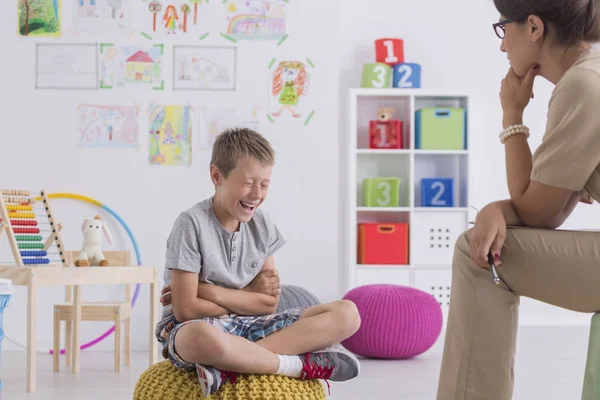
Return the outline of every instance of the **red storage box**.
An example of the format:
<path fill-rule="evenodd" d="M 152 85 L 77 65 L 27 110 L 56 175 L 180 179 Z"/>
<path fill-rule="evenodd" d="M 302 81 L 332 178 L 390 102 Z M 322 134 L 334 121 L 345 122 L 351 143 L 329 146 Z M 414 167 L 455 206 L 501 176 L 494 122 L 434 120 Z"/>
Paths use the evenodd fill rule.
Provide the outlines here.
<path fill-rule="evenodd" d="M 358 226 L 358 264 L 383 264 L 408 265 L 408 251 L 409 223 L 360 223 Z"/>
<path fill-rule="evenodd" d="M 373 149 L 399 149 L 403 148 L 402 133 L 402 121 L 398 120 L 379 121 L 370 121 L 369 132 L 369 147 Z"/>

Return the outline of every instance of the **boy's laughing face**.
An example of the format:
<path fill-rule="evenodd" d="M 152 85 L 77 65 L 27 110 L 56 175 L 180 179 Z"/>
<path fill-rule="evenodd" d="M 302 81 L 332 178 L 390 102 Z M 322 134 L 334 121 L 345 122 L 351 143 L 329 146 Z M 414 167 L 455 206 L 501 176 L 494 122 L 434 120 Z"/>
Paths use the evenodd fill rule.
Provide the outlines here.
<path fill-rule="evenodd" d="M 237 229 L 237 222 L 249 222 L 255 211 L 262 202 L 266 199 L 272 172 L 273 165 L 264 165 L 254 158 L 246 157 L 238 160 L 236 167 L 229 174 L 226 179 L 221 173 L 216 166 L 211 165 L 211 177 L 217 189 L 215 199 L 217 203 L 215 206 L 221 212 L 216 214 L 220 219 L 223 218 L 227 219 L 221 222 L 226 229 L 231 228 Z"/>

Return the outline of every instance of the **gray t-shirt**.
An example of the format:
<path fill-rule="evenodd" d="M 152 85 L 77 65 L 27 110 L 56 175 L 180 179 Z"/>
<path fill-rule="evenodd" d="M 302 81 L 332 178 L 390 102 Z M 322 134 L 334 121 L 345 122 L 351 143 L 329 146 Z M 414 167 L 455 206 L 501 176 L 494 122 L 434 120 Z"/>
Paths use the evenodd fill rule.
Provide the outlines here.
<path fill-rule="evenodd" d="M 248 285 L 261 270 L 266 259 L 285 244 L 285 240 L 266 212 L 261 209 L 255 210 L 253 217 L 248 223 L 241 223 L 238 232 L 229 232 L 223 228 L 216 216 L 212 204 L 212 197 L 197 204 L 180 214 L 173 225 L 172 231 L 167 241 L 166 264 L 164 275 L 165 286 L 171 283 L 172 269 L 177 269 L 198 273 L 200 281 L 234 289 L 240 289 Z"/>

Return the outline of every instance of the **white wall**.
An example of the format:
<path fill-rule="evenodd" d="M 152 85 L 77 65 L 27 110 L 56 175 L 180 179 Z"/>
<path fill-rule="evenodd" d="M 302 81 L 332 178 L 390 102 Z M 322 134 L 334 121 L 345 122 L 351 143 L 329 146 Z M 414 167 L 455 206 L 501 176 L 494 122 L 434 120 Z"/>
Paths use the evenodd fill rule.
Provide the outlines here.
<path fill-rule="evenodd" d="M 366 7 L 358 7 L 353 2 L 342 2 L 340 26 L 342 45 L 340 83 L 340 148 L 345 150 L 344 137 L 356 133 L 347 131 L 346 113 L 348 101 L 348 88 L 360 87 L 361 65 L 375 61 L 374 40 L 384 37 L 403 38 L 405 61 L 422 64 L 422 87 L 427 89 L 454 90 L 470 95 L 470 139 L 471 159 L 471 204 L 479 209 L 492 201 L 508 198 L 503 147 L 497 139 L 501 129 L 502 113 L 499 100 L 500 83 L 509 66 L 505 53 L 500 52 L 500 41 L 490 25 L 499 19 L 492 1 L 462 0 L 452 1 L 432 0 L 405 2 L 389 0 L 371 0 Z M 524 120 L 531 130 L 530 144 L 532 151 L 539 145 L 545 126 L 547 105 L 553 86 L 543 79 L 537 79 L 534 89 L 535 96 L 526 111 Z M 522 298 L 521 323 L 527 324 L 548 323 L 589 323 L 588 316 L 570 312 Z M 600 218 L 600 207 L 581 204 L 563 226 L 564 229 L 597 229 Z M 343 170 L 346 160 L 342 157 L 340 161 Z"/>
<path fill-rule="evenodd" d="M 118 212 L 132 229 L 139 243 L 144 264 L 158 266 L 162 277 L 166 239 L 178 213 L 213 193 L 208 174 L 209 152 L 194 150 L 192 167 L 151 167 L 147 161 L 146 108 L 152 100 L 219 106 L 240 102 L 255 104 L 264 101 L 263 94 L 248 90 L 231 93 L 197 92 L 61 91 L 34 91 L 34 51 L 36 42 L 90 41 L 72 37 L 68 30 L 60 40 L 38 38 L 25 40 L 16 36 L 16 2 L 12 2 L 0 17 L 0 46 L 5 57 L 0 66 L 4 82 L 0 95 L 4 122 L 0 135 L 0 187 L 36 189 L 44 188 L 49 192 L 73 192 L 96 198 Z M 277 161 L 269 197 L 264 206 L 271 214 L 289 243 L 275 256 L 284 282 L 304 286 L 326 302 L 338 297 L 338 166 L 338 120 L 337 115 L 339 30 L 338 25 L 339 5 L 337 1 L 295 0 L 288 5 L 289 39 L 279 48 L 273 43 L 238 43 L 238 88 L 252 88 L 266 79 L 267 65 L 273 56 L 309 58 L 316 64 L 311 76 L 315 116 L 307 127 L 297 121 L 270 123 L 264 117 L 261 121 L 262 133 L 271 140 L 277 152 Z M 81 102 L 131 104 L 139 104 L 143 110 L 140 119 L 140 147 L 139 151 L 99 149 L 79 149 L 75 145 L 77 139 L 75 109 Z M 75 202 L 57 200 L 53 202 L 55 213 L 65 225 L 64 239 L 68 248 L 77 249 L 81 243 L 79 231 L 82 218 L 96 214 L 96 209 Z M 50 350 L 52 337 L 52 305 L 62 301 L 63 288 L 43 288 L 38 293 L 37 345 L 40 350 Z M 20 287 L 4 317 L 7 336 L 25 343 L 26 292 Z M 133 316 L 133 350 L 146 350 L 148 343 L 148 289 L 144 286 Z M 94 287 L 83 289 L 83 300 L 118 300 L 120 288 Z M 82 327 L 82 343 L 91 340 L 111 326 L 107 323 L 85 323 Z M 129 245 L 125 232 L 113 223 L 112 228 L 117 240 L 114 249 Z M 230 44 L 214 32 L 203 44 Z M 112 350 L 112 337 L 92 349 Z M 11 256 L 6 247 L 0 246 L 0 258 L 5 260 Z M 69 24 L 70 10 L 65 6 L 63 25 Z M 166 46 L 165 60 L 171 60 L 171 46 Z M 145 38 L 135 36 L 134 41 L 146 44 Z M 182 44 L 199 44 L 196 38 Z M 6 341 L 4 349 L 15 349 Z M 168 65 L 165 73 L 168 78 L 171 71 Z M 222 2 L 210 2 L 218 8 Z M 169 78 L 165 87 L 170 88 Z"/>

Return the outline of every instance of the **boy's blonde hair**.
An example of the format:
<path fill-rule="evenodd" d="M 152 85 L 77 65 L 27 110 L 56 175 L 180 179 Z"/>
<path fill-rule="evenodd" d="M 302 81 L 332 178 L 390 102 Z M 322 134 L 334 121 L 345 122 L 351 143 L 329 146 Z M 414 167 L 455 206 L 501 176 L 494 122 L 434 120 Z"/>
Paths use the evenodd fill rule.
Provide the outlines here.
<path fill-rule="evenodd" d="M 247 157 L 255 159 L 264 165 L 273 165 L 275 160 L 275 153 L 270 143 L 260 134 L 248 128 L 228 128 L 218 135 L 213 145 L 211 161 L 219 170 L 226 179 L 230 172 L 236 167 L 238 160 Z"/>

